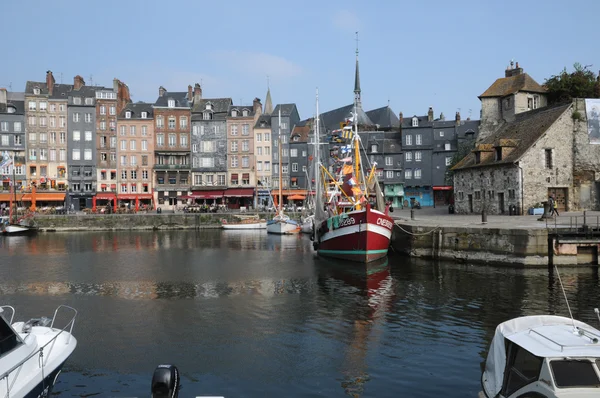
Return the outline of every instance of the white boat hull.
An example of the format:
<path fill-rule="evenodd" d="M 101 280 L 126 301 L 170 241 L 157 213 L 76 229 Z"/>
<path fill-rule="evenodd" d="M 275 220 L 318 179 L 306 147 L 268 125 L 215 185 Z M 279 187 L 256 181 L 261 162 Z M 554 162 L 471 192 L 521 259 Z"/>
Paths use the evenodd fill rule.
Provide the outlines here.
<path fill-rule="evenodd" d="M 267 223 L 267 232 L 273 234 L 285 235 L 290 234 L 295 234 L 300 232 L 300 226 L 296 223 L 292 221 L 288 220 L 289 221 L 275 221 Z"/>
<path fill-rule="evenodd" d="M 24 235 L 34 233 L 38 230 L 38 229 L 29 227 L 16 224 L 10 224 L 5 226 L 2 230 L 2 233 L 6 235 Z"/>
<path fill-rule="evenodd" d="M 301 232 L 305 234 L 311 234 L 313 233 L 313 229 L 314 217 L 312 216 L 308 216 L 303 222 L 303 223 L 301 227 Z"/>
<path fill-rule="evenodd" d="M 234 230 L 247 230 L 266 229 L 267 227 L 267 222 L 265 221 L 266 222 L 248 223 L 232 223 L 222 224 L 223 229 Z"/>

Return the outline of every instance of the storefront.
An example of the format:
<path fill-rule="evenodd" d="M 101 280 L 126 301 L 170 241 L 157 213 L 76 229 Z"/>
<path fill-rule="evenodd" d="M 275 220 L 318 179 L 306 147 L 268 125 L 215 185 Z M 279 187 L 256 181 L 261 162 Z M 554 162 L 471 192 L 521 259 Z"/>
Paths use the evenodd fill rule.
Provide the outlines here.
<path fill-rule="evenodd" d="M 229 188 L 224 191 L 225 202 L 228 209 L 238 209 L 241 207 L 252 208 L 254 200 L 254 188 Z"/>
<path fill-rule="evenodd" d="M 224 190 L 197 190 L 192 192 L 192 194 L 187 196 L 189 199 L 193 199 L 194 203 L 198 204 L 215 205 L 222 204 L 224 200 Z"/>
<path fill-rule="evenodd" d="M 392 206 L 398 208 L 403 208 L 404 194 L 405 196 L 403 184 L 385 184 L 384 189 L 384 194 L 386 202 L 391 203 Z"/>
<path fill-rule="evenodd" d="M 453 187 L 451 186 L 433 186 L 434 198 L 434 206 L 446 206 L 452 203 Z"/>
<path fill-rule="evenodd" d="M 267 189 L 257 189 L 256 191 L 255 206 L 258 208 L 264 207 L 268 207 L 272 204 L 271 201 L 271 191 Z"/>
<path fill-rule="evenodd" d="M 404 187 L 404 198 L 403 203 L 404 207 L 410 207 L 419 205 L 423 207 L 433 207 L 433 198 L 432 189 L 429 185 L 424 187 Z"/>

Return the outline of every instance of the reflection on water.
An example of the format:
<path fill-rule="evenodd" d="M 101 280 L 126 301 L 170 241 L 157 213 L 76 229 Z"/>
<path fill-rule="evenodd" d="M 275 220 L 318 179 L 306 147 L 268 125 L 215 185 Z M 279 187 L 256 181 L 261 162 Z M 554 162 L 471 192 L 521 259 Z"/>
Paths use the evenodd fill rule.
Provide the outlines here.
<path fill-rule="evenodd" d="M 3 304 L 15 305 L 18 319 L 51 314 L 58 304 L 72 305 L 80 311 L 75 330 L 79 345 L 61 376 L 57 391 L 63 396 L 148 396 L 151 374 L 158 363 L 173 363 L 180 368 L 185 386 L 181 396 L 211 395 L 238 396 L 368 396 L 387 397 L 476 396 L 479 386 L 480 368 L 497 323 L 517 316 L 546 313 L 568 315 L 558 280 L 544 269 L 520 270 L 423 261 L 391 256 L 369 266 L 316 258 L 307 237 L 267 235 L 264 231 L 177 231 L 41 234 L 35 238 L 19 237 L 0 238 L 0 292 Z M 596 268 L 561 269 L 561 277 L 575 317 L 597 326 L 593 308 L 600 303 L 599 277 Z"/>

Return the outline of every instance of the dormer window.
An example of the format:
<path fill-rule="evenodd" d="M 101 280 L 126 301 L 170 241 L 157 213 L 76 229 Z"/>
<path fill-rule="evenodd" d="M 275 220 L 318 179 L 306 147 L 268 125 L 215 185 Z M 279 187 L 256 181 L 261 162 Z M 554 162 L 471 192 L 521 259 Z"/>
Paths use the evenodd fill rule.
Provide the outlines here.
<path fill-rule="evenodd" d="M 16 112 L 16 108 L 12 106 L 9 105 L 7 109 L 7 112 L 10 113 L 14 113 Z"/>
<path fill-rule="evenodd" d="M 173 99 L 169 99 L 168 102 L 168 107 L 171 108 L 175 107 L 175 100 Z"/>
<path fill-rule="evenodd" d="M 371 147 L 371 152 L 376 153 L 378 152 L 378 145 L 376 144 L 372 144 Z"/>
<path fill-rule="evenodd" d="M 34 95 L 40 95 L 40 88 L 38 87 L 34 87 L 33 91 Z"/>
<path fill-rule="evenodd" d="M 141 118 L 145 119 L 146 117 L 147 119 L 147 112 L 141 112 Z"/>
<path fill-rule="evenodd" d="M 76 105 L 80 105 L 81 103 L 81 97 L 74 97 L 73 100 L 73 104 Z"/>
<path fill-rule="evenodd" d="M 248 117 L 248 110 L 244 109 L 242 112 L 242 116 L 246 117 L 247 115 Z"/>
<path fill-rule="evenodd" d="M 237 110 L 233 109 L 235 110 L 232 110 L 232 117 L 237 117 Z"/>
<path fill-rule="evenodd" d="M 206 108 L 204 109 L 208 110 L 212 110 L 213 108 L 212 109 L 212 105 L 209 101 L 206 105 Z"/>
<path fill-rule="evenodd" d="M 300 141 L 299 140 L 299 135 L 298 137 L 297 135 L 293 137 L 293 141 L 296 142 Z"/>
<path fill-rule="evenodd" d="M 204 112 L 203 113 L 203 120 L 211 120 L 212 118 L 212 113 L 207 111 L 206 111 Z"/>
<path fill-rule="evenodd" d="M 418 119 L 417 117 L 413 117 L 412 120 L 412 127 L 418 127 Z"/>
<path fill-rule="evenodd" d="M 131 117 L 131 111 L 126 111 L 125 116 L 126 119 L 130 119 Z"/>

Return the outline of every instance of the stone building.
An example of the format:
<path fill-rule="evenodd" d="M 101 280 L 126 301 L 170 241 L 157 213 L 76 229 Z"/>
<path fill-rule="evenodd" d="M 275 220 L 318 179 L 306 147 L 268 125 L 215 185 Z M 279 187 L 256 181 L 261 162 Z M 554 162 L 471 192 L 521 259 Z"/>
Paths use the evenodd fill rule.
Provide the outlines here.
<path fill-rule="evenodd" d="M 230 105 L 228 111 L 226 120 L 227 138 L 227 190 L 225 190 L 224 195 L 228 208 L 235 209 L 242 207 L 250 207 L 254 205 L 254 198 L 256 183 L 254 148 L 254 126 L 262 111 L 260 100 L 256 98 L 251 106 L 235 105 Z"/>
<path fill-rule="evenodd" d="M 6 88 L 0 88 L 0 170 L 2 187 L 1 191 L 9 191 L 14 179 L 14 186 L 19 187 L 26 185 L 25 162 L 25 110 L 24 93 L 7 92 Z M 3 193 L 0 201 L 5 202 L 10 201 L 10 198 L 4 197 Z"/>
<path fill-rule="evenodd" d="M 155 129 L 155 160 L 154 167 L 155 180 L 154 184 L 155 194 L 155 200 L 158 206 L 173 209 L 182 202 L 180 196 L 187 196 L 191 182 L 190 177 L 191 171 L 190 148 L 191 112 L 190 106 L 192 101 L 192 89 L 190 85 L 187 92 L 168 92 L 162 85 L 159 89 L 159 96 L 153 106 Z"/>
<path fill-rule="evenodd" d="M 227 132 L 226 119 L 229 108 L 232 103 L 231 98 L 203 98 L 200 85 L 196 83 L 193 94 L 192 121 L 192 197 L 197 200 L 205 201 L 210 204 L 214 203 L 221 204 L 224 200 L 223 195 L 227 185 Z"/>

